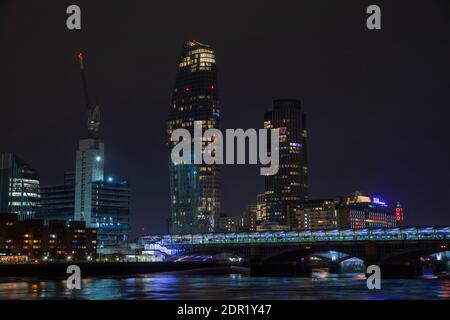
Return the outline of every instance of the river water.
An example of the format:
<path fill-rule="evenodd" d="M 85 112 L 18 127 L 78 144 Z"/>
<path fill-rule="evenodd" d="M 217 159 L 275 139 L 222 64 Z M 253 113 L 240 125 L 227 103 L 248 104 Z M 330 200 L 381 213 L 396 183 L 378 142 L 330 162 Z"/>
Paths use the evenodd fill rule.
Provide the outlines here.
<path fill-rule="evenodd" d="M 326 272 L 314 273 L 312 278 L 288 277 L 251 277 L 240 274 L 218 275 L 195 275 L 171 273 L 167 274 L 156 274 L 126 277 L 92 278 L 84 279 L 80 290 L 67 290 L 65 280 L 13 279 L 0 279 L 0 299 L 155 299 L 159 300 L 174 299 L 277 299 L 285 300 L 290 299 L 450 299 L 450 280 L 437 279 L 432 277 L 409 279 L 382 279 L 382 290 L 367 290 L 366 280 L 363 274 L 350 274 L 332 275 Z"/>

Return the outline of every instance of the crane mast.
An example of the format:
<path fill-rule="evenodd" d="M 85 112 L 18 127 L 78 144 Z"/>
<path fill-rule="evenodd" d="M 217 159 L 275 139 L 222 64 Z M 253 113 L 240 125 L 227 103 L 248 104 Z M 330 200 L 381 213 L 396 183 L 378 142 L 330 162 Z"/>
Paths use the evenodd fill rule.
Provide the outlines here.
<path fill-rule="evenodd" d="M 85 72 L 84 58 L 85 60 L 84 53 L 80 52 L 76 55 L 79 62 L 83 90 L 86 108 L 87 109 L 88 119 L 87 128 L 88 138 L 95 139 L 99 139 L 100 123 L 100 108 L 98 105 L 92 106 L 90 102 L 89 94 L 86 77 Z"/>

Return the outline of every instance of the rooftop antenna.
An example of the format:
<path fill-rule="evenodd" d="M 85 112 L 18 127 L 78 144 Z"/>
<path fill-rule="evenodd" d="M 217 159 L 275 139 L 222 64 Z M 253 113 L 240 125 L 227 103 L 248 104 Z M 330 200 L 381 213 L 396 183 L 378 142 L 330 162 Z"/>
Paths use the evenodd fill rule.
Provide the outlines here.
<path fill-rule="evenodd" d="M 86 107 L 88 114 L 88 138 L 93 139 L 99 139 L 100 119 L 100 107 L 96 104 L 93 108 L 90 103 L 89 95 L 86 78 L 85 74 L 84 57 L 85 59 L 83 52 L 77 53 L 77 58 L 79 62 L 83 89 Z"/>

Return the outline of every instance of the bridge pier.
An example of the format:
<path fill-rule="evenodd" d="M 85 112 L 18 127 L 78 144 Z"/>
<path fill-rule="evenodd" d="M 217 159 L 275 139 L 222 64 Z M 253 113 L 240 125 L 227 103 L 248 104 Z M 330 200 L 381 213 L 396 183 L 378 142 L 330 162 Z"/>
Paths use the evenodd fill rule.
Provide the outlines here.
<path fill-rule="evenodd" d="M 433 271 L 434 275 L 437 275 L 443 272 L 445 272 L 449 271 L 449 267 L 447 261 L 441 261 L 433 264 Z"/>
<path fill-rule="evenodd" d="M 263 274 L 262 266 L 260 265 L 250 265 L 250 276 L 254 277 L 258 276 L 262 276 Z"/>
<path fill-rule="evenodd" d="M 250 276 L 263 276 L 262 256 L 260 252 L 260 248 L 257 246 L 252 245 L 250 248 L 250 255 L 249 262 L 250 272 Z"/>
<path fill-rule="evenodd" d="M 341 269 L 340 267 L 340 263 L 335 261 L 333 261 L 329 263 L 329 273 L 332 274 L 336 274 L 340 273 Z"/>
<path fill-rule="evenodd" d="M 311 277 L 312 275 L 312 268 L 311 264 L 304 262 L 299 261 L 299 262 L 296 263 L 295 274 L 296 276 L 303 277 Z"/>

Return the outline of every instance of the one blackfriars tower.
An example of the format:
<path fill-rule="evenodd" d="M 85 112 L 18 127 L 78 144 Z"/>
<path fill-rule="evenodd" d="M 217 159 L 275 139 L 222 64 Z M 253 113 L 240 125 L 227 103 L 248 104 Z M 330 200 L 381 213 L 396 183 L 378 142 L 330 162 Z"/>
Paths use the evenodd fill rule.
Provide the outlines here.
<path fill-rule="evenodd" d="M 174 164 L 171 159 L 171 152 L 176 143 L 171 141 L 171 135 L 174 130 L 181 128 L 187 129 L 191 134 L 192 140 L 194 136 L 194 122 L 201 121 L 202 131 L 214 128 L 218 129 L 220 115 L 215 54 L 211 47 L 193 40 L 186 43 L 183 48 L 172 95 L 172 101 L 169 112 L 167 124 L 171 205 L 170 232 L 175 234 L 215 232 L 220 211 L 220 173 L 218 165 L 194 164 L 194 152 L 192 152 L 191 164 Z M 208 141 L 202 140 L 202 151 Z"/>

